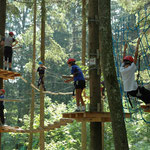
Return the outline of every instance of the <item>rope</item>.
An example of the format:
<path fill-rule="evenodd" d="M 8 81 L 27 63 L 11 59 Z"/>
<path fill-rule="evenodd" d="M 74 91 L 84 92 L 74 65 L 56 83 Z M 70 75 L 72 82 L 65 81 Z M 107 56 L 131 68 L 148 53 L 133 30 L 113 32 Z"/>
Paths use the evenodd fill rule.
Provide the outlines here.
<path fill-rule="evenodd" d="M 59 92 L 55 93 L 57 92 L 48 91 L 44 91 L 42 92 L 46 94 L 57 95 L 72 95 L 72 92 L 65 92 L 67 93 L 61 92 Z M 40 92 L 40 88 L 39 90 L 35 85 L 31 83 L 30 86 L 32 87 L 39 92 Z M 21 76 L 20 78 L 26 83 L 28 83 L 28 81 Z"/>
<path fill-rule="evenodd" d="M 135 47 L 136 41 L 136 40 L 139 36 L 141 40 L 139 47 L 140 45 L 141 54 L 139 55 L 138 64 L 138 70 L 137 79 L 138 83 L 144 81 L 140 81 L 141 79 L 140 72 L 144 70 L 146 70 L 149 77 L 150 77 L 150 71 L 149 73 L 150 68 L 150 64 L 149 59 L 147 53 L 149 49 L 150 51 L 150 46 L 147 33 L 148 33 L 150 29 L 150 25 L 148 23 L 150 15 L 150 13 L 147 12 L 147 8 L 145 6 L 144 11 L 144 17 L 143 14 L 142 9 L 137 12 L 134 14 L 129 15 L 119 19 L 119 21 L 117 20 L 119 22 L 114 22 L 112 23 L 113 41 L 113 51 L 116 69 L 117 76 L 120 89 L 120 91 L 122 98 L 121 100 L 123 100 L 123 92 L 122 87 L 121 76 L 119 71 L 119 67 L 122 62 L 122 54 L 123 56 L 122 49 L 123 46 L 126 42 L 128 45 L 128 55 L 133 55 L 134 52 L 133 47 Z M 146 121 L 143 116 L 143 111 L 141 110 L 139 102 L 135 105 L 139 107 L 131 109 L 130 105 L 126 95 L 125 98 L 127 103 L 127 107 L 125 108 L 123 105 L 123 109 L 127 109 L 128 109 L 131 114 L 132 112 L 136 113 L 140 112 L 142 120 L 147 123 L 150 123 L 150 121 Z M 142 18 L 139 17 L 142 16 Z M 135 22 L 133 20 L 134 18 Z M 131 21 L 132 19 L 132 23 Z"/>

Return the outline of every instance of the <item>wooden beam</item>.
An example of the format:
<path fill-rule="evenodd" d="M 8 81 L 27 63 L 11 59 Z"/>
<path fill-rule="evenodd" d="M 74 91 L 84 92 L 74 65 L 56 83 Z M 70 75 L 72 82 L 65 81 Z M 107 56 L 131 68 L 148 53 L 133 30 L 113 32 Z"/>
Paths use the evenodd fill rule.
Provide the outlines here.
<path fill-rule="evenodd" d="M 74 112 L 72 113 L 65 113 L 63 114 L 63 118 L 70 118 L 74 119 L 79 122 L 84 122 L 82 121 L 91 122 L 111 122 L 111 119 L 110 112 Z M 125 113 L 125 117 L 128 118 L 130 118 L 130 113 Z"/>
<path fill-rule="evenodd" d="M 5 80 L 10 79 L 14 79 L 15 77 L 19 77 L 22 75 L 19 73 L 6 70 L 0 69 L 0 78 L 3 78 Z"/>
<path fill-rule="evenodd" d="M 24 102 L 22 100 L 16 99 L 0 99 L 0 101 L 11 102 Z"/>

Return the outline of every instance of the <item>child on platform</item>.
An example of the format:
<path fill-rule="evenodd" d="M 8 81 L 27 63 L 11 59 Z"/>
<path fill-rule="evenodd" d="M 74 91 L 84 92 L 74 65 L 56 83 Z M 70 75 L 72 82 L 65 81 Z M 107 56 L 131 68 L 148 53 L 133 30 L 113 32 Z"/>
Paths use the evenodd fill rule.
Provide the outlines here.
<path fill-rule="evenodd" d="M 65 84 L 66 83 L 73 81 L 74 81 L 74 85 L 76 92 L 76 98 L 77 110 L 76 108 L 75 112 L 79 112 L 80 110 L 80 101 L 82 105 L 82 107 L 81 111 L 85 111 L 85 104 L 82 97 L 82 92 L 85 87 L 85 79 L 81 69 L 75 64 L 76 60 L 73 58 L 69 58 L 67 62 L 67 63 L 69 66 L 70 68 L 71 66 L 71 74 L 73 74 L 73 78 L 69 79 L 70 80 L 65 80 Z"/>
<path fill-rule="evenodd" d="M 38 66 L 37 72 L 39 72 L 39 76 L 38 85 L 38 89 L 41 84 L 42 84 L 42 86 L 45 92 L 46 90 L 44 83 L 44 79 L 45 69 L 47 69 L 40 60 L 39 64 L 39 68 Z"/>
<path fill-rule="evenodd" d="M 4 117 L 4 106 L 3 101 L 0 101 L 0 125 L 1 127 L 4 123 L 5 122 Z M 4 89 L 0 89 L 0 99 L 4 99 L 5 90 Z"/>
<path fill-rule="evenodd" d="M 120 69 L 121 74 L 124 88 L 124 91 L 128 93 L 126 94 L 133 97 L 136 97 L 140 99 L 146 104 L 150 104 L 150 91 L 145 88 L 146 87 L 140 86 L 139 86 L 135 80 L 136 64 L 137 62 L 138 52 L 140 41 L 140 37 L 137 41 L 137 44 L 134 58 L 133 60 L 132 56 L 126 56 L 126 52 L 127 44 L 125 44 L 124 49 L 123 58 L 123 62 Z"/>

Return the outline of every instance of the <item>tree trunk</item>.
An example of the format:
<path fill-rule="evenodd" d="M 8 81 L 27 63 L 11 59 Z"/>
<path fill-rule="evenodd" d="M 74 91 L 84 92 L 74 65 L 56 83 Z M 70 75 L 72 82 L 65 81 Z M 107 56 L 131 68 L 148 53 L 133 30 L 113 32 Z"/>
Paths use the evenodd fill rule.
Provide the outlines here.
<path fill-rule="evenodd" d="M 45 0 L 42 0 L 41 7 L 41 17 L 42 15 L 41 22 L 41 60 L 43 63 L 44 65 L 45 61 L 45 17 L 46 13 L 45 6 Z M 43 90 L 41 85 L 40 92 L 40 127 L 44 128 L 44 94 L 42 92 Z M 40 134 L 40 150 L 44 150 L 44 131 L 41 131 Z"/>
<path fill-rule="evenodd" d="M 1 42 L 1 38 L 5 36 L 5 29 L 6 15 L 6 0 L 0 0 L 0 40 Z M 0 69 L 3 69 L 3 49 L 0 44 Z M 1 101 L 0 106 L 0 110 L 1 108 L 0 113 L 1 113 L 0 116 L 3 116 L 4 112 L 2 108 L 3 108 L 3 105 Z M 3 80 L 4 79 L 0 78 L 0 89 L 3 88 Z M 0 150 L 1 150 L 2 146 L 1 143 L 1 139 L 2 135 L 0 132 Z"/>
<path fill-rule="evenodd" d="M 82 0 L 82 65 L 85 66 L 85 62 L 86 52 L 86 0 Z"/>
<path fill-rule="evenodd" d="M 97 52 L 99 48 L 99 36 L 98 32 L 99 30 L 99 26 L 97 21 L 98 15 L 98 0 L 89 0 L 89 14 L 88 18 L 89 34 L 89 59 L 90 65 L 89 69 L 90 85 L 90 111 L 92 112 L 96 112 L 97 110 L 97 104 L 100 103 L 101 99 L 100 94 L 100 70 L 99 61 L 100 63 L 99 55 Z M 102 129 L 101 131 L 102 126 L 101 123 L 97 122 L 92 122 L 94 123 L 90 123 L 90 149 L 93 150 L 101 150 L 102 148 Z"/>
<path fill-rule="evenodd" d="M 115 150 L 128 150 L 128 143 L 127 138 L 125 125 L 123 113 L 123 108 L 121 100 L 121 96 L 119 88 L 116 74 L 114 61 L 113 54 L 112 40 L 111 25 L 110 4 L 110 0 L 99 0 L 99 23 L 100 21 L 99 28 L 100 47 L 101 59 L 101 63 L 103 71 L 104 76 L 105 84 L 107 91 L 108 99 L 110 110 L 112 122 L 113 136 L 114 136 Z"/>
<path fill-rule="evenodd" d="M 34 69 L 35 71 L 35 67 L 36 51 L 36 12 L 37 8 L 36 4 L 36 0 L 34 0 L 34 26 L 33 41 L 33 55 L 32 70 L 32 84 L 35 85 L 35 73 Z M 35 101 L 35 91 L 33 87 L 32 90 L 32 96 L 31 107 L 31 111 L 30 126 L 30 130 L 34 129 L 33 128 L 34 118 L 34 113 L 35 103 L 34 105 Z M 32 150 L 33 134 L 34 133 L 30 133 L 29 139 L 29 143 L 28 150 Z"/>

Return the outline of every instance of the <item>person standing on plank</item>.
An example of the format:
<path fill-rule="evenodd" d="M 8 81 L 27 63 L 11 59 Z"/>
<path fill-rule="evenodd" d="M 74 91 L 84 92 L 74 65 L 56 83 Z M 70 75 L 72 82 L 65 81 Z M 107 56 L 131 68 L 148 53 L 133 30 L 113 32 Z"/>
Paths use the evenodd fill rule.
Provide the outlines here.
<path fill-rule="evenodd" d="M 76 60 L 73 58 L 69 58 L 67 62 L 68 66 L 71 67 L 71 74 L 73 74 L 73 78 L 63 81 L 66 83 L 73 81 L 74 81 L 74 85 L 76 92 L 76 98 L 77 110 L 76 108 L 75 112 L 85 111 L 85 104 L 83 100 L 82 93 L 82 92 L 85 87 L 85 80 L 84 76 L 80 67 L 79 67 L 75 64 Z M 80 109 L 80 101 L 82 106 L 81 111 Z"/>
<path fill-rule="evenodd" d="M 12 47 L 14 47 L 17 43 L 18 45 L 18 41 L 14 38 L 13 39 L 14 33 L 13 32 L 9 32 L 9 36 L 3 39 L 2 38 L 1 45 L 4 45 L 4 57 L 5 61 L 4 68 L 6 71 L 8 66 L 9 66 L 8 70 L 11 71 L 12 69 L 12 58 L 13 52 Z"/>

